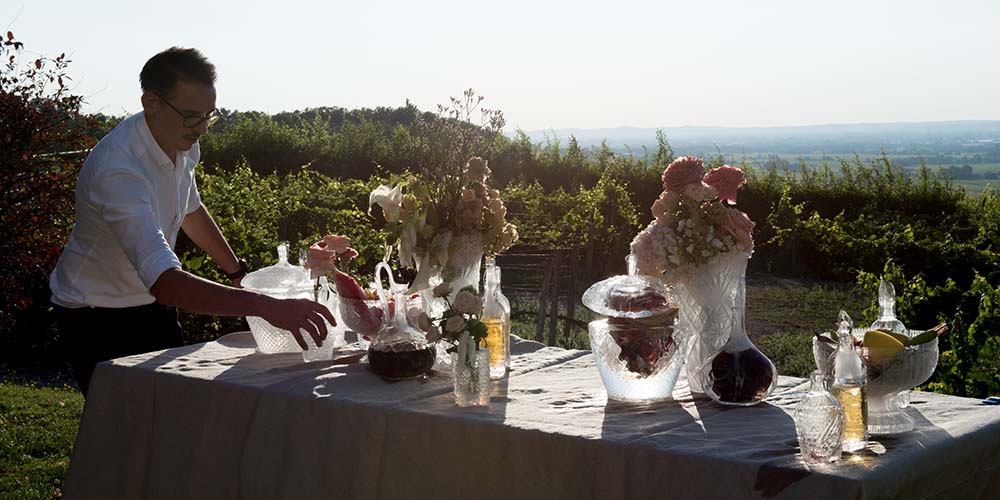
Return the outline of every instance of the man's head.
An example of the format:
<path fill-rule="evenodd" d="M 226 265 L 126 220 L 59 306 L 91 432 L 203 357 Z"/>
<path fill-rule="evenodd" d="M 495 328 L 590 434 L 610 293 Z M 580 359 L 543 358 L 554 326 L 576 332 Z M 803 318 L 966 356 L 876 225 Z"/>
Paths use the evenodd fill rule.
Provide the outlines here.
<path fill-rule="evenodd" d="M 146 118 L 154 137 L 163 150 L 171 157 L 178 151 L 185 151 L 191 148 L 202 134 L 206 132 L 216 110 L 216 92 L 214 86 L 216 78 L 215 68 L 198 50 L 173 47 L 157 54 L 147 61 L 140 73 L 140 83 L 143 91 L 142 102 Z"/>

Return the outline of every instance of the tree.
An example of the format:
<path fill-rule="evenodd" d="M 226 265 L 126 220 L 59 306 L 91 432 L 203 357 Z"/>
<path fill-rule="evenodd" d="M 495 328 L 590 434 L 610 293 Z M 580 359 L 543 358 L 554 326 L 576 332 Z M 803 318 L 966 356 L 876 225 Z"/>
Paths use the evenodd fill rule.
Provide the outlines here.
<path fill-rule="evenodd" d="M 58 258 L 71 224 L 75 180 L 83 154 L 95 141 L 85 131 L 99 129 L 93 119 L 80 115 L 82 97 L 73 95 L 67 85 L 69 79 L 65 71 L 70 61 L 62 54 L 53 59 L 42 57 L 20 64 L 24 46 L 9 30 L 0 46 L 0 104 L 0 255 L 5 256 L 0 261 L 0 336 L 13 328 L 17 315 L 40 297 L 47 298 L 47 277 Z"/>

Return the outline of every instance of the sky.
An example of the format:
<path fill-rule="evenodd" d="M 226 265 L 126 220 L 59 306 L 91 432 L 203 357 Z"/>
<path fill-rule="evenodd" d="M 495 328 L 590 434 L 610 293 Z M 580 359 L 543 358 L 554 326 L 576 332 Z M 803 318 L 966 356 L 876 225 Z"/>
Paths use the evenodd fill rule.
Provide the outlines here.
<path fill-rule="evenodd" d="M 510 129 L 709 126 L 751 127 L 826 124 L 1000 119 L 1000 2 L 993 0 L 881 0 L 815 2 L 797 0 L 635 1 L 387 1 L 375 0 L 281 1 L 217 0 L 154 2 L 137 0 L 47 1 L 5 0 L 0 5 L 0 25 L 25 44 L 25 57 L 68 55 L 75 93 L 85 97 L 85 111 L 119 115 L 140 111 L 138 73 L 147 58 L 172 45 L 198 48 L 218 67 L 218 106 L 232 110 L 275 112 L 329 106 L 350 108 L 405 105 L 407 98 L 421 109 L 432 110 L 470 87 L 485 98 L 485 107 L 503 110 Z"/>

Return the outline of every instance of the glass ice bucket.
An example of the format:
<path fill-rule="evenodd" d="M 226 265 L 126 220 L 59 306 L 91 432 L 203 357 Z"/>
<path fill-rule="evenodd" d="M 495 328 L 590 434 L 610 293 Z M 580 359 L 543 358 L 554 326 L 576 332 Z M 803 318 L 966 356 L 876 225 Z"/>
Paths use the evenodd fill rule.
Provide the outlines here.
<path fill-rule="evenodd" d="M 282 243 L 278 248 L 278 263 L 248 274 L 242 281 L 243 288 L 276 298 L 300 298 L 320 301 L 332 311 L 336 311 L 336 294 L 330 293 L 324 277 L 320 279 L 318 291 L 309 276 L 309 271 L 303 267 L 292 265 L 287 261 L 287 244 Z M 310 350 L 303 351 L 290 331 L 275 327 L 261 317 L 247 316 L 247 321 L 259 352 L 268 354 L 289 352 L 302 353 L 305 361 L 331 359 L 333 348 L 345 345 L 343 326 L 338 328 L 326 321 L 328 337 L 318 349 L 310 336 L 305 330 L 301 332 Z"/>
<path fill-rule="evenodd" d="M 628 275 L 613 277 L 593 285 L 584 294 L 583 303 L 599 316 L 589 323 L 588 330 L 593 355 L 609 399 L 626 402 L 652 402 L 670 399 L 685 358 L 686 344 L 675 330 L 678 309 L 677 300 L 672 288 L 655 277 Z"/>

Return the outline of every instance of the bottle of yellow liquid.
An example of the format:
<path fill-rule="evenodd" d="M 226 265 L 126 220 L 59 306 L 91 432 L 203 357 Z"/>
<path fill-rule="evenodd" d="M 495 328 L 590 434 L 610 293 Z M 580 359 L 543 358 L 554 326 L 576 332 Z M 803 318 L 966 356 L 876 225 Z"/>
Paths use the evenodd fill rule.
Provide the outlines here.
<path fill-rule="evenodd" d="M 867 403 L 865 393 L 865 388 L 867 381 L 867 368 L 863 358 L 855 346 L 851 318 L 841 310 L 838 330 L 839 344 L 834 357 L 834 376 L 831 392 L 844 408 L 845 421 L 843 451 L 853 452 L 866 448 L 868 439 L 867 424 Z"/>
<path fill-rule="evenodd" d="M 484 303 L 482 319 L 487 328 L 486 346 L 490 349 L 490 378 L 495 379 L 503 378 L 510 366 L 510 305 L 508 300 L 504 297 L 500 288 L 501 271 L 492 258 L 488 258 L 486 262 Z"/>

